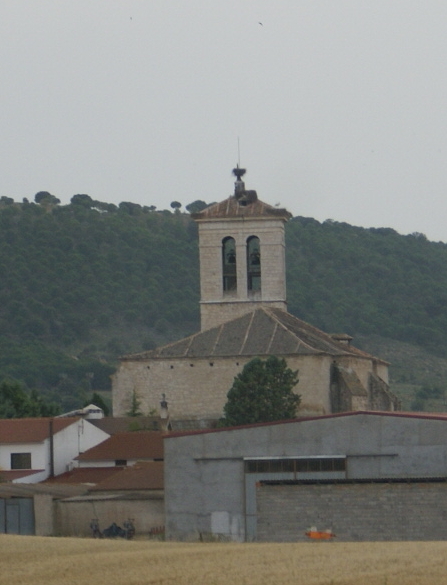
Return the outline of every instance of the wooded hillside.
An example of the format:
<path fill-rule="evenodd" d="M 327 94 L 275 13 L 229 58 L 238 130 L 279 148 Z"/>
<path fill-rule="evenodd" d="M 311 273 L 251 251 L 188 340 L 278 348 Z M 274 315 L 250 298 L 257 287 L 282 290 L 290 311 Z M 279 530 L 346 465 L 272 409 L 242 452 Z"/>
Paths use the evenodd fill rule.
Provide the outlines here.
<path fill-rule="evenodd" d="M 176 204 L 174 212 L 123 202 L 119 206 L 95 201 L 86 195 L 75 195 L 69 205 L 60 205 L 56 197 L 44 192 L 30 202 L 17 203 L 7 197 L 0 197 L 0 378 L 12 377 L 41 392 L 67 409 L 77 407 L 91 390 L 108 390 L 117 355 L 147 349 L 191 333 L 199 328 L 199 279 L 197 230 L 188 213 L 182 213 Z M 344 332 L 356 336 L 374 335 L 418 345 L 432 354 L 447 356 L 447 244 L 430 242 L 421 234 L 402 236 L 390 228 L 366 229 L 330 221 L 321 223 L 309 218 L 296 217 L 286 225 L 288 297 L 290 312 L 328 332 Z"/>

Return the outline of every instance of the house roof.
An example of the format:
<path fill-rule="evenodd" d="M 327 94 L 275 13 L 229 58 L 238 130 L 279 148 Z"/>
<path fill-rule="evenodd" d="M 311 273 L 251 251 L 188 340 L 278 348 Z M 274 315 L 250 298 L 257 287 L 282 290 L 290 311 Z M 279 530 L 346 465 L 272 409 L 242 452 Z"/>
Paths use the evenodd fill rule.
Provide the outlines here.
<path fill-rule="evenodd" d="M 21 478 L 33 475 L 40 473 L 45 470 L 0 470 L 0 482 L 11 482 L 17 479 L 21 479 Z"/>
<path fill-rule="evenodd" d="M 358 411 L 351 411 L 340 413 L 317 416 L 306 417 L 261 423 L 257 423 L 228 427 L 221 427 L 210 429 L 176 432 L 172 432 L 164 436 L 164 439 L 169 439 L 179 437 L 215 433 L 233 431 L 250 428 L 290 424 L 303 423 L 328 419 L 340 418 L 356 416 L 376 416 L 400 418 L 443 421 L 447 422 L 447 412 L 437 413 L 413 412 L 393 411 L 395 412 L 385 411 L 368 411 L 360 410 Z"/>
<path fill-rule="evenodd" d="M 36 494 L 49 494 L 56 498 L 64 498 L 85 493 L 87 488 L 85 486 L 65 484 L 61 485 L 53 483 L 48 483 L 0 483 L 0 498 L 7 497 L 31 497 Z"/>
<path fill-rule="evenodd" d="M 103 481 L 113 475 L 120 472 L 123 468 L 118 466 L 112 466 L 108 467 L 84 467 L 74 468 L 67 472 L 46 480 L 41 483 L 60 484 L 70 484 L 72 485 L 87 484 L 95 485 Z"/>
<path fill-rule="evenodd" d="M 252 198 L 248 197 L 248 201 L 244 200 L 242 205 L 239 199 L 233 195 L 221 202 L 211 205 L 200 212 L 192 214 L 193 219 L 197 221 L 214 219 L 219 220 L 227 218 L 233 220 L 236 218 L 244 219 L 267 218 L 278 218 L 286 221 L 292 217 L 292 214 L 285 209 L 274 207 L 259 200 L 256 195 Z M 248 191 L 249 194 L 256 192 Z"/>
<path fill-rule="evenodd" d="M 100 461 L 159 459 L 163 459 L 163 446 L 162 433 L 159 431 L 137 431 L 133 432 L 117 433 L 99 444 L 79 455 L 76 459 L 82 461 Z"/>
<path fill-rule="evenodd" d="M 50 436 L 50 423 L 52 420 L 53 430 L 53 435 L 66 428 L 79 420 L 79 418 L 54 418 L 48 417 L 46 418 L 33 418 L 11 419 L 0 419 L 0 444 L 31 443 L 35 443 L 42 442 Z"/>
<path fill-rule="evenodd" d="M 111 475 L 90 489 L 91 492 L 96 491 L 134 490 L 148 490 L 155 489 L 159 490 L 164 488 L 164 463 L 161 461 L 153 461 L 149 462 L 139 462 L 134 465 L 127 467 L 116 473 Z"/>
<path fill-rule="evenodd" d="M 177 358 L 209 358 L 241 356 L 247 357 L 275 355 L 285 356 L 290 355 L 315 355 L 352 356 L 368 358 L 372 356 L 350 345 L 338 341 L 328 334 L 280 309 L 262 307 L 240 317 L 165 346 L 137 354 L 121 357 L 123 361 L 136 361 L 148 359 Z M 375 357 L 378 362 L 387 363 Z"/>

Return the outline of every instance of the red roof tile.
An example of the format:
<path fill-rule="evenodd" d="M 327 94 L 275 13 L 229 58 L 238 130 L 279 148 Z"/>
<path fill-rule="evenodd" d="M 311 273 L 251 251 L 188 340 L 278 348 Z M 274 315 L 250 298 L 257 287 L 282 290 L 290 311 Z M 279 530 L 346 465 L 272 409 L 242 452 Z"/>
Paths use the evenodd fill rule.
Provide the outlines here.
<path fill-rule="evenodd" d="M 40 473 L 45 470 L 0 470 L 0 482 L 10 482 L 20 478 L 29 476 Z"/>
<path fill-rule="evenodd" d="M 95 467 L 75 468 L 72 470 L 47 480 L 42 483 L 71 484 L 91 484 L 95 485 L 115 474 L 120 472 L 123 468 L 118 466 L 114 466 L 112 467 Z"/>
<path fill-rule="evenodd" d="M 139 490 L 164 489 L 164 463 L 160 461 L 154 461 L 152 462 L 139 462 L 132 466 L 127 467 L 109 477 L 95 486 L 89 491 Z"/>
<path fill-rule="evenodd" d="M 53 434 L 59 432 L 80 419 L 76 418 L 23 418 L 21 419 L 0 419 L 0 444 L 31 443 L 42 442 L 50 436 L 50 421 L 53 420 Z"/>
<path fill-rule="evenodd" d="M 117 433 L 98 445 L 79 455 L 77 459 L 81 461 L 105 461 L 128 460 L 163 459 L 163 434 L 159 431 L 134 431 L 136 432 Z"/>

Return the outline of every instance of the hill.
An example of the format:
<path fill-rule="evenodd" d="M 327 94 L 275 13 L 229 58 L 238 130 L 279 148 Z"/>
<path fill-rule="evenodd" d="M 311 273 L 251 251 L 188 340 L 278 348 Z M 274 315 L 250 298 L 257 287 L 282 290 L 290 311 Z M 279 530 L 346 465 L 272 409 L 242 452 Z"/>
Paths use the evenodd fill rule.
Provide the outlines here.
<path fill-rule="evenodd" d="M 107 391 L 118 355 L 151 348 L 195 331 L 199 326 L 199 280 L 197 230 L 188 213 L 181 213 L 177 203 L 171 211 L 124 202 L 117 206 L 93 200 L 87 195 L 75 195 L 69 205 L 62 205 L 48 192 L 36 194 L 35 201 L 18 203 L 7 197 L 0 197 L 0 378 L 13 377 L 61 404 L 64 409 L 76 407 L 92 389 Z M 403 343 L 427 356 L 441 360 L 447 357 L 447 244 L 428 241 L 423 234 L 401 235 L 389 228 L 365 229 L 331 221 L 320 223 L 310 218 L 295 217 L 286 225 L 288 297 L 290 312 L 328 332 L 343 332 L 352 335 L 358 345 L 374 344 L 374 352 L 384 358 L 384 343 Z M 393 382 L 412 385 L 409 391 L 417 394 L 423 384 L 442 386 L 443 378 L 431 377 L 414 368 L 414 355 L 392 372 Z"/>

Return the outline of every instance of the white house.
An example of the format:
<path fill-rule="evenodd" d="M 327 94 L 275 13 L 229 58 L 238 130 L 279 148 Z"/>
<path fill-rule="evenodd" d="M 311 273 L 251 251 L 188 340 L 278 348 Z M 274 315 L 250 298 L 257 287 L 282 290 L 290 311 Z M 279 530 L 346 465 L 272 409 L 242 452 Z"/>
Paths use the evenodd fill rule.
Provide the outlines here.
<path fill-rule="evenodd" d="M 121 432 L 115 434 L 99 445 L 95 446 L 76 457 L 79 467 L 101 468 L 113 466 L 124 467 L 135 465 L 138 462 L 158 462 L 163 461 L 164 457 L 163 444 L 163 433 L 160 431 L 135 431 L 131 432 Z"/>
<path fill-rule="evenodd" d="M 42 481 L 53 475 L 60 475 L 69 469 L 74 459 L 80 454 L 107 439 L 109 435 L 83 418 L 74 418 L 36 418 L 14 419 L 0 419 L 0 480 L 18 483 L 34 483 Z"/>

